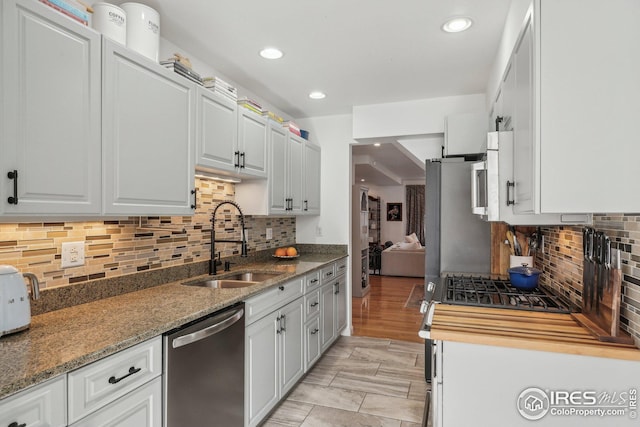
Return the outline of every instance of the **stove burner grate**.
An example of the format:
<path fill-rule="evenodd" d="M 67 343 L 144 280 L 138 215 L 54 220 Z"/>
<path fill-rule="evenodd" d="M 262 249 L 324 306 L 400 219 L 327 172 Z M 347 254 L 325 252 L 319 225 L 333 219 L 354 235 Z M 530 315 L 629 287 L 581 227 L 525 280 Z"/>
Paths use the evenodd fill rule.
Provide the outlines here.
<path fill-rule="evenodd" d="M 462 305 L 479 306 L 525 310 L 562 313 L 569 313 L 573 311 L 569 305 L 559 297 L 540 287 L 531 291 L 519 290 L 511 286 L 508 280 L 495 279 L 482 277 L 460 276 L 451 276 L 446 278 L 446 287 L 442 301 L 444 303 Z"/>

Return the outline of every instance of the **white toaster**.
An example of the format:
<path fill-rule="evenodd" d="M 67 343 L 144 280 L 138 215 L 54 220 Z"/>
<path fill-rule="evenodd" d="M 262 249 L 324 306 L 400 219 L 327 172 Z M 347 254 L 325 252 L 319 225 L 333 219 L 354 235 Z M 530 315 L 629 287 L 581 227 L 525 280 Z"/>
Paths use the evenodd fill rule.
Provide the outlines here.
<path fill-rule="evenodd" d="M 39 296 L 39 286 L 36 276 L 30 273 L 21 274 L 15 267 L 7 265 L 0 265 L 0 336 L 9 334 L 27 329 L 30 325 L 31 317 L 30 301 L 24 277 L 28 277 L 31 282 L 32 292 L 32 296 L 35 301 Z"/>

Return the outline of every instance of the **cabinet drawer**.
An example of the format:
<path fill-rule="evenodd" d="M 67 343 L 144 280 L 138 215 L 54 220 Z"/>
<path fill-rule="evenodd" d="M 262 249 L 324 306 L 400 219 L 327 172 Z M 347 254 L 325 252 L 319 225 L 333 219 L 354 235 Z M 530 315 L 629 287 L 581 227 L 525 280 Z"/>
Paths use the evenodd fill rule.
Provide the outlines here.
<path fill-rule="evenodd" d="M 22 425 L 26 425 L 30 427 L 62 427 L 67 425 L 66 420 L 66 375 L 62 375 L 37 386 L 28 389 L 6 399 L 0 401 L 0 426 Z"/>
<path fill-rule="evenodd" d="M 303 295 L 303 279 L 299 278 L 279 285 L 257 295 L 245 301 L 245 313 L 246 315 L 245 324 L 248 325 L 274 310 L 279 308 L 291 301 Z"/>
<path fill-rule="evenodd" d="M 322 284 L 326 283 L 332 279 L 336 276 L 336 263 L 333 263 L 321 269 L 321 274 Z"/>
<path fill-rule="evenodd" d="M 307 321 L 320 312 L 320 290 L 316 289 L 315 291 L 305 294 L 304 299 L 305 310 L 304 313 L 305 317 L 305 321 Z"/>
<path fill-rule="evenodd" d="M 162 368 L 162 345 L 161 336 L 152 339 L 93 363 L 87 366 L 71 372 L 68 375 L 69 422 L 72 423 L 126 394 L 161 374 Z"/>
<path fill-rule="evenodd" d="M 317 270 L 313 272 L 306 275 L 304 281 L 305 279 L 305 287 L 304 292 L 305 294 L 313 290 L 318 288 L 320 284 L 320 270 Z"/>
<path fill-rule="evenodd" d="M 340 260 L 335 263 L 336 275 L 336 277 L 340 277 L 340 276 L 344 275 L 347 269 L 347 258 L 345 258 Z"/>
<path fill-rule="evenodd" d="M 159 377 L 140 387 L 76 423 L 71 427 L 98 427 L 107 426 L 130 427 L 161 427 L 162 413 L 162 382 Z"/>

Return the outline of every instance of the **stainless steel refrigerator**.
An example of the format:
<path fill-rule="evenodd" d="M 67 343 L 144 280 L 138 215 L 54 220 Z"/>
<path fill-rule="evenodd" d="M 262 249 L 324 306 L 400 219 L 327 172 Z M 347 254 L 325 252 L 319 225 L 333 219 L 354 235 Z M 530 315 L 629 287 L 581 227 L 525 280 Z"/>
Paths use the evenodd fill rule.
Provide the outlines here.
<path fill-rule="evenodd" d="M 425 274 L 426 282 L 435 280 L 445 273 L 474 273 L 485 274 L 490 272 L 490 224 L 472 213 L 471 206 L 471 162 L 466 162 L 461 158 L 426 160 L 425 215 Z"/>

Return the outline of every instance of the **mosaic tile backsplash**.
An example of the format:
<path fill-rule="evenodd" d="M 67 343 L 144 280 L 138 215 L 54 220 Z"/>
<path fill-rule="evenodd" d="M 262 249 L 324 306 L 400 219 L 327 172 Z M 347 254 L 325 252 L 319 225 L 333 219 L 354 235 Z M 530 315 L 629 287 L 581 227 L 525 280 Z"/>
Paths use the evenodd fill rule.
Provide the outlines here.
<path fill-rule="evenodd" d="M 197 210 L 193 216 L 179 217 L 132 217 L 122 220 L 112 220 L 92 222 L 66 222 L 0 223 L 0 264 L 13 265 L 22 272 L 33 272 L 38 278 L 42 288 L 72 284 L 94 279 L 114 277 L 141 271 L 207 260 L 210 258 L 210 246 L 211 214 L 216 205 L 222 200 L 233 200 L 235 192 L 234 184 L 195 179 L 198 190 Z M 249 253 L 295 244 L 296 217 L 259 217 L 245 216 L 245 223 Z M 227 205 L 219 209 L 216 216 L 216 238 L 222 239 L 239 240 L 241 234 L 240 217 L 233 206 Z M 63 242 L 78 242 L 85 242 L 85 266 L 61 269 L 61 246 Z M 221 243 L 215 245 L 222 258 L 240 254 L 240 245 Z M 266 230 L 269 226 L 273 232 L 273 239 L 266 240 Z"/>
<path fill-rule="evenodd" d="M 623 275 L 621 313 L 621 328 L 633 336 L 636 346 L 640 347 L 640 212 L 631 214 L 602 214 L 594 215 L 593 228 L 606 234 L 622 251 L 623 266 L 622 271 Z M 582 274 L 583 264 L 582 241 L 582 227 L 557 226 L 542 229 L 547 247 L 545 254 L 538 253 L 535 265 L 542 269 L 541 282 L 559 291 L 576 303 L 581 305 L 582 297 Z"/>

